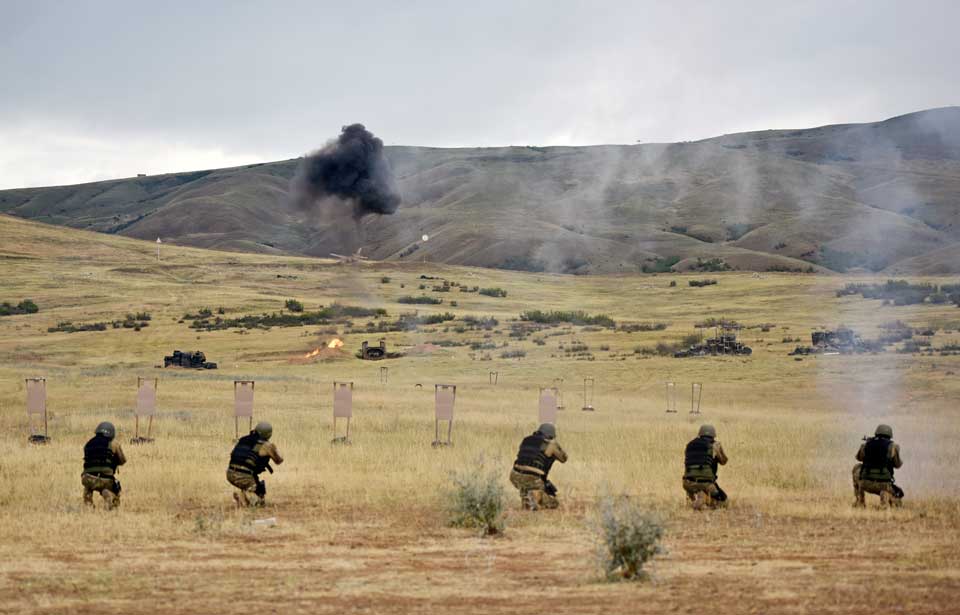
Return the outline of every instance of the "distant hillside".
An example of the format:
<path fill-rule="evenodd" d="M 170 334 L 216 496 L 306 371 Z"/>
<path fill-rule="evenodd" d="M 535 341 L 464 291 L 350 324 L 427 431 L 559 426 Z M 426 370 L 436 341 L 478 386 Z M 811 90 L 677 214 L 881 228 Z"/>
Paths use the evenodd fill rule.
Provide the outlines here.
<path fill-rule="evenodd" d="M 580 273 L 729 267 L 746 270 L 866 270 L 926 274 L 960 274 L 960 106 L 913 113 L 876 123 L 734 134 L 691 143 L 577 147 L 430 148 L 387 147 L 405 201 L 396 215 L 337 225 L 294 208 L 287 191 L 298 160 L 68 186 L 0 191 L 0 212 L 50 223 L 186 245 L 240 251 L 324 256 L 358 249 L 375 259 L 432 261 L 479 266 Z"/>

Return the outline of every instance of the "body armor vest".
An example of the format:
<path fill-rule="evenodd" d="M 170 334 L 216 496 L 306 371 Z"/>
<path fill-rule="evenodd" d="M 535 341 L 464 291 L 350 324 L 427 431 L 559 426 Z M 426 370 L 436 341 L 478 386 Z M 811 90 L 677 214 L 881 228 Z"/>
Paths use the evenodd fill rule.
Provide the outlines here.
<path fill-rule="evenodd" d="M 521 443 L 515 465 L 532 467 L 543 471 L 544 479 L 549 472 L 554 460 L 552 457 L 548 457 L 544 452 L 547 445 L 547 439 L 541 434 L 537 432 L 529 436 L 525 437 Z"/>
<path fill-rule="evenodd" d="M 84 473 L 92 474 L 113 475 L 118 463 L 115 455 L 110 447 L 111 440 L 102 434 L 97 434 L 87 442 L 84 448 Z"/>
<path fill-rule="evenodd" d="M 715 481 L 717 476 L 717 462 L 713 454 L 713 438 L 699 437 L 687 443 L 685 451 L 685 478 L 696 480 L 708 480 Z"/>
<path fill-rule="evenodd" d="M 262 456 L 259 454 L 262 447 L 266 442 L 255 431 L 239 439 L 232 452 L 229 465 L 230 469 L 251 474 L 257 476 L 265 470 L 271 459 L 267 456 Z"/>
<path fill-rule="evenodd" d="M 889 438 L 875 437 L 868 440 L 864 447 L 864 457 L 860 473 L 860 479 L 881 482 L 891 482 L 894 477 L 894 471 L 889 453 L 892 442 Z"/>

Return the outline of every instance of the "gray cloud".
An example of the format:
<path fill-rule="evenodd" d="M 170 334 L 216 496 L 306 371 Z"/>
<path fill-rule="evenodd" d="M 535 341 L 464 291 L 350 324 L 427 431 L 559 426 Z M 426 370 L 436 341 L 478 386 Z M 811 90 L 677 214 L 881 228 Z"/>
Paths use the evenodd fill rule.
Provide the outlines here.
<path fill-rule="evenodd" d="M 688 140 L 737 131 L 880 119 L 918 109 L 960 103 L 960 81 L 955 78 L 960 41 L 950 29 L 960 16 L 960 5 L 950 2 L 685 3 L 677 10 L 664 3 L 545 1 L 517 3 L 367 3 L 361 13 L 342 3 L 125 3 L 7 2 L 0 10 L 0 145 L 0 188 L 107 176 L 302 155 L 347 123 L 364 122 L 388 143 L 441 146 L 618 143 Z M 46 144 L 70 141 L 70 152 Z M 101 145 L 85 150 L 83 141 Z M 141 153 L 148 142 L 153 155 Z M 58 151 L 68 163 L 56 163 Z"/>

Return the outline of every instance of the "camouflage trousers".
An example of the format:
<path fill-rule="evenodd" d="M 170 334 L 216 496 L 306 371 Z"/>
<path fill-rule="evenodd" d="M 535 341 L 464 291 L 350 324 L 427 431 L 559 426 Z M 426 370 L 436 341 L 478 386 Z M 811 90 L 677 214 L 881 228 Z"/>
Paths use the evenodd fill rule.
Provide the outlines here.
<path fill-rule="evenodd" d="M 852 473 L 852 477 L 855 496 L 855 506 L 865 506 L 865 494 L 868 493 L 879 495 L 883 506 L 900 506 L 902 503 L 902 490 L 898 496 L 898 491 L 892 482 L 864 480 L 860 478 L 862 464 L 858 463 L 853 468 Z"/>
<path fill-rule="evenodd" d="M 234 493 L 234 500 L 241 506 L 262 506 L 265 502 L 265 484 L 253 475 L 246 473 L 228 469 L 226 473 L 226 477 L 228 482 L 240 491 Z"/>
<path fill-rule="evenodd" d="M 726 505 L 727 499 L 726 493 L 720 488 L 716 482 L 702 482 L 683 479 L 682 486 L 695 509 L 706 507 L 714 508 Z"/>
<path fill-rule="evenodd" d="M 512 470 L 510 474 L 510 482 L 519 490 L 520 494 L 522 508 L 530 510 L 545 509 L 554 509 L 559 507 L 559 501 L 555 496 L 547 494 L 545 490 L 545 483 L 542 477 Z"/>
<path fill-rule="evenodd" d="M 97 492 L 101 495 L 108 510 L 111 510 L 119 505 L 119 485 L 114 477 L 104 477 L 83 473 L 81 476 L 81 481 L 84 488 L 83 499 L 85 504 L 93 506 L 93 493 Z"/>

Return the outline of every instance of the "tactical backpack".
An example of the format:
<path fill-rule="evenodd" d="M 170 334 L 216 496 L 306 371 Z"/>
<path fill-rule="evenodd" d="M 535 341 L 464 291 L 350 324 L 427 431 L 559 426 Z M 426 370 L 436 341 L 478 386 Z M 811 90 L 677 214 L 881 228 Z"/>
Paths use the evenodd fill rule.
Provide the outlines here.
<path fill-rule="evenodd" d="M 111 439 L 101 434 L 97 434 L 87 442 L 84 448 L 84 464 L 83 471 L 88 474 L 113 475 L 118 465 L 116 456 L 110 447 Z"/>
<path fill-rule="evenodd" d="M 231 453 L 229 469 L 250 474 L 257 476 L 268 468 L 270 458 L 259 454 L 262 447 L 266 442 L 253 430 L 252 432 L 238 441 Z"/>
<path fill-rule="evenodd" d="M 864 457 L 860 472 L 860 479 L 878 482 L 892 482 L 894 478 L 894 470 L 890 456 L 890 449 L 893 443 L 889 438 L 881 437 L 875 437 L 869 439 L 864 446 Z"/>
<path fill-rule="evenodd" d="M 543 477 L 546 478 L 554 462 L 554 458 L 548 457 L 545 453 L 548 441 L 540 432 L 536 432 L 529 436 L 525 437 L 521 443 L 515 465 L 531 467 L 543 471 Z"/>
<path fill-rule="evenodd" d="M 685 450 L 685 478 L 698 481 L 715 481 L 717 477 L 717 461 L 713 454 L 714 439 L 707 437 L 698 437 L 688 443 Z"/>

